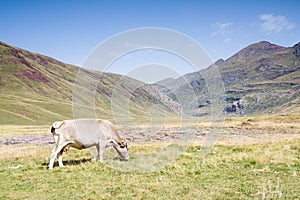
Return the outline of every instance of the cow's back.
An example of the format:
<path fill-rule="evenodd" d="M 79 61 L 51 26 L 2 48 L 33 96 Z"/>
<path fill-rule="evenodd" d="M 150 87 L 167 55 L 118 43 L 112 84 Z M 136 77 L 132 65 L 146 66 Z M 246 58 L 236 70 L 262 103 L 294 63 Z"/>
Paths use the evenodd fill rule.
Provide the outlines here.
<path fill-rule="evenodd" d="M 102 131 L 103 133 L 106 137 L 107 138 L 113 138 L 117 137 L 119 140 L 119 135 L 118 135 L 116 130 L 113 124 L 108 120 L 97 119 L 97 123 L 99 127 Z"/>
<path fill-rule="evenodd" d="M 70 120 L 70 123 L 72 123 L 72 126 L 75 130 L 77 135 L 82 143 L 87 145 L 91 145 L 99 142 L 99 140 L 105 141 L 109 138 L 113 138 L 115 134 L 115 130 L 112 123 L 111 122 L 107 120 L 97 119 L 77 119 L 75 120 Z"/>
<path fill-rule="evenodd" d="M 59 128 L 55 129 L 55 133 L 58 134 L 66 140 L 69 141 L 74 141 L 78 143 L 81 143 L 88 146 L 94 144 L 100 140 L 106 140 L 109 138 L 116 138 L 121 140 L 121 139 L 116 130 L 111 122 L 107 120 L 97 119 L 77 119 L 73 120 L 65 120 L 61 122 L 58 123 L 60 123 Z"/>

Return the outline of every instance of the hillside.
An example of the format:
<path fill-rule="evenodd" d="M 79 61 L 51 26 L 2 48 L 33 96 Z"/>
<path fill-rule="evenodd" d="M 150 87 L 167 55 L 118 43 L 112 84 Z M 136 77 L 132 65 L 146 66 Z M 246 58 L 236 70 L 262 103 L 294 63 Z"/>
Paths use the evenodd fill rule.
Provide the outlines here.
<path fill-rule="evenodd" d="M 217 66 L 222 76 L 225 89 L 225 97 L 226 105 L 223 112 L 229 115 L 251 115 L 274 114 L 298 114 L 300 110 L 300 43 L 292 47 L 283 47 L 264 41 L 258 43 L 252 44 L 238 52 L 227 60 L 219 60 L 213 64 Z M 196 116 L 202 116 L 209 115 L 211 105 L 208 91 L 204 80 L 201 75 L 208 72 L 211 67 L 198 72 L 187 74 L 177 79 L 169 79 L 153 84 L 156 88 L 165 94 L 176 100 L 176 96 L 183 94 L 186 98 L 183 106 L 186 113 Z M 192 88 L 198 98 L 198 102 L 191 104 L 192 94 L 185 94 L 186 88 Z"/>
<path fill-rule="evenodd" d="M 63 63 L 52 58 L 34 53 L 0 42 L 0 124 L 26 124 L 30 125 L 43 124 L 49 125 L 54 121 L 73 117 L 72 107 L 73 89 L 79 67 Z M 87 86 L 91 81 L 96 82 L 95 107 L 97 117 L 104 118 L 113 119 L 113 115 L 111 107 L 111 97 L 118 82 L 122 81 L 122 89 L 118 89 L 119 97 L 114 99 L 117 110 L 122 110 L 124 105 L 124 99 L 129 100 L 127 101 L 129 111 L 125 111 L 124 118 L 129 114 L 131 118 L 143 121 L 149 121 L 149 108 L 154 109 L 150 112 L 163 113 L 165 111 L 170 115 L 175 115 L 180 106 L 175 102 L 166 96 L 160 94 L 150 86 L 128 77 L 110 73 L 103 73 L 86 70 L 83 71 L 88 80 L 84 80 L 82 87 Z M 85 113 L 91 108 L 82 111 L 81 116 L 85 116 Z"/>
<path fill-rule="evenodd" d="M 226 101 L 224 113 L 235 116 L 245 115 L 284 114 L 300 114 L 300 43 L 290 47 L 283 47 L 263 41 L 248 46 L 226 60 L 219 60 L 213 64 L 218 67 L 223 79 L 225 90 L 225 96 L 220 98 Z M 56 120 L 74 118 L 72 106 L 74 84 L 79 67 L 63 63 L 49 57 L 34 53 L 0 42 L 0 124 L 26 124 L 30 125 L 41 124 L 50 124 Z M 209 116 L 211 109 L 210 95 L 205 82 L 201 75 L 210 71 L 211 67 L 195 73 L 190 73 L 176 79 L 167 79 L 152 85 L 148 85 L 128 77 L 110 73 L 102 73 L 94 71 L 82 70 L 86 77 L 81 84 L 83 90 L 93 82 L 97 83 L 95 99 L 95 111 L 98 118 L 107 118 L 113 120 L 117 118 L 125 123 L 131 120 L 145 122 L 151 122 L 151 115 L 160 116 L 175 116 L 181 109 L 181 103 L 185 114 L 196 116 Z M 91 116 L 87 115 L 94 107 L 87 108 L 83 106 L 79 108 L 80 116 Z M 80 101 L 86 103 L 87 99 L 83 94 Z M 116 112 L 113 113 L 112 106 Z"/>

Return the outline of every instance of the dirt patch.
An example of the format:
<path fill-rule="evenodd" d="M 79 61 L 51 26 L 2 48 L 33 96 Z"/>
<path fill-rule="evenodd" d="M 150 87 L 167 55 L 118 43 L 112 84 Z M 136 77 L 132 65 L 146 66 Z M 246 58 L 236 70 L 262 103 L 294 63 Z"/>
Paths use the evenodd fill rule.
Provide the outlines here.
<path fill-rule="evenodd" d="M 0 87 L 6 86 L 5 85 L 5 84 L 1 82 L 2 77 L 0 75 Z"/>
<path fill-rule="evenodd" d="M 206 129 L 185 129 L 179 130 L 179 129 L 149 130 L 145 130 L 139 129 L 127 131 L 119 131 L 120 135 L 128 141 L 129 145 L 139 144 L 144 143 L 163 142 L 172 139 L 178 139 L 178 140 L 186 138 L 193 139 L 194 141 L 193 145 L 202 145 L 207 136 L 214 135 L 217 139 L 217 144 L 222 145 L 245 145 L 263 143 L 273 142 L 285 140 L 296 139 L 300 139 L 300 135 L 299 130 L 291 129 L 285 130 L 284 132 L 280 131 L 276 131 L 276 132 L 268 130 L 258 130 L 240 129 L 236 128 L 218 129 L 208 128 Z M 53 146 L 54 140 L 51 134 L 45 134 L 41 135 L 25 136 L 8 137 L 0 139 L 0 146 L 11 145 L 21 145 L 25 144 L 36 145 Z"/>
<path fill-rule="evenodd" d="M 0 139 L 0 146 L 9 145 L 19 145 L 23 144 L 40 145 L 52 145 L 54 144 L 54 140 L 52 135 L 48 134 L 46 135 L 41 135 L 29 136 L 25 136 L 9 137 Z"/>
<path fill-rule="evenodd" d="M 258 144 L 265 143 L 282 141 L 287 140 L 300 139 L 300 134 L 276 134 L 272 135 L 268 134 L 262 134 L 260 135 L 235 135 L 229 135 L 220 137 L 218 141 L 218 144 L 223 145 L 245 145 Z"/>
<path fill-rule="evenodd" d="M 21 71 L 21 76 L 26 77 L 27 79 L 39 82 L 49 82 L 49 81 L 41 72 L 32 70 L 21 70 L 20 73 Z"/>
<path fill-rule="evenodd" d="M 18 59 L 19 63 L 20 63 L 30 68 L 33 68 L 31 64 L 32 63 L 30 63 L 27 61 L 25 60 L 27 59 L 23 58 L 25 57 L 20 55 L 20 51 L 19 51 L 16 49 L 11 49 L 10 51 L 11 55 Z"/>

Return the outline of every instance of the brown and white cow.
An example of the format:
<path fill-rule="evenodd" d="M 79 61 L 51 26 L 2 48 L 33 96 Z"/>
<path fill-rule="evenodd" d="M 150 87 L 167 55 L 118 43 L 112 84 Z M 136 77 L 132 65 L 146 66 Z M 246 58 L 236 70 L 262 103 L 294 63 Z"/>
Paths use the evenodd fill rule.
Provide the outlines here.
<path fill-rule="evenodd" d="M 62 121 L 54 122 L 51 129 L 55 142 L 55 146 L 52 152 L 49 165 L 49 169 L 52 170 L 56 156 L 60 167 L 63 167 L 62 156 L 63 152 L 68 150 L 70 146 L 71 147 L 79 149 L 83 149 L 95 146 L 97 148 L 98 154 L 94 158 L 94 160 L 100 160 L 100 162 L 103 162 L 103 155 L 105 148 L 109 146 L 113 146 L 122 159 L 127 160 L 129 159 L 128 153 L 128 149 L 127 144 L 119 135 L 113 124 L 109 120 L 93 119 L 77 119 L 75 120 L 66 120 Z"/>

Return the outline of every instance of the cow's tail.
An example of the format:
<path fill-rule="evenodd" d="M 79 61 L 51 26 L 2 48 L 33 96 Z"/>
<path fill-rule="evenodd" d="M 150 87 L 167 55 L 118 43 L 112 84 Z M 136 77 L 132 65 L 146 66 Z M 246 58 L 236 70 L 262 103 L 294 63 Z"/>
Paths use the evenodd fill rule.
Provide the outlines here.
<path fill-rule="evenodd" d="M 56 135 L 55 130 L 61 127 L 64 123 L 64 121 L 56 121 L 58 122 L 54 122 L 51 128 L 51 132 L 54 136 L 55 133 Z"/>

